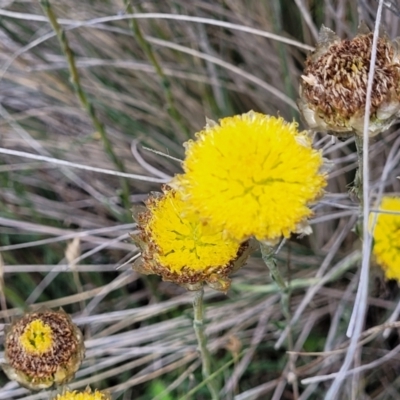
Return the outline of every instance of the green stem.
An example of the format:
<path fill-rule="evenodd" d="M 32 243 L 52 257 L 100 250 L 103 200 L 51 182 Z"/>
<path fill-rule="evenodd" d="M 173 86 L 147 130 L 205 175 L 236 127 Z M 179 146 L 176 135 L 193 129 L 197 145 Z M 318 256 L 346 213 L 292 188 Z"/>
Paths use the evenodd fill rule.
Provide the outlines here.
<path fill-rule="evenodd" d="M 179 400 L 191 400 L 195 397 L 194 396 L 198 391 L 201 388 L 206 384 L 207 384 L 207 380 L 204 380 L 204 381 L 200 383 L 184 395 L 183 397 L 179 398 Z M 217 376 L 221 374 L 222 373 L 235 362 L 234 358 L 233 357 L 231 360 L 226 363 L 212 374 L 209 379 L 213 379 L 213 376 Z M 243 352 L 239 353 L 239 357 L 243 356 Z"/>
<path fill-rule="evenodd" d="M 203 300 L 204 296 L 204 290 L 203 288 L 195 292 L 195 295 L 193 301 L 194 316 L 193 325 L 197 340 L 200 354 L 202 362 L 202 371 L 203 379 L 208 381 L 207 386 L 211 394 L 213 400 L 219 400 L 219 393 L 218 386 L 216 380 L 209 379 L 211 374 L 211 355 L 207 347 L 207 339 L 205 334 L 204 323 L 204 304 Z"/>
<path fill-rule="evenodd" d="M 71 83 L 82 106 L 84 108 L 91 119 L 94 129 L 100 134 L 105 151 L 118 170 L 125 173 L 125 169 L 122 161 L 115 153 L 113 149 L 112 144 L 108 136 L 104 125 L 100 121 L 97 116 L 93 105 L 88 98 L 82 87 L 79 74 L 76 66 L 74 54 L 70 46 L 64 30 L 60 26 L 48 0 L 40 0 L 41 6 L 58 38 L 62 51 L 66 58 L 68 65 Z M 121 200 L 126 210 L 129 210 L 131 205 L 129 199 L 130 193 L 128 181 L 127 179 L 121 177 L 120 180 L 122 188 Z"/>
<path fill-rule="evenodd" d="M 291 317 L 290 312 L 290 288 L 285 281 L 280 272 L 278 268 L 276 263 L 274 249 L 270 246 L 260 241 L 260 247 L 262 255 L 262 259 L 268 268 L 273 279 L 278 286 L 280 290 L 281 294 L 281 302 L 283 313 L 286 319 L 288 324 L 290 324 Z"/>
<path fill-rule="evenodd" d="M 276 283 L 280 289 L 282 293 L 287 291 L 288 287 L 285 281 L 281 275 L 279 270 L 277 267 L 275 257 L 274 249 L 270 246 L 260 241 L 260 247 L 262 255 L 262 259 L 267 266 L 273 279 Z"/>
<path fill-rule="evenodd" d="M 186 125 L 182 122 L 182 117 L 175 105 L 171 89 L 171 85 L 169 80 L 165 74 L 151 46 L 144 36 L 141 30 L 137 19 L 133 18 L 129 20 L 129 25 L 139 45 L 154 68 L 156 73 L 160 79 L 163 90 L 168 112 L 171 117 L 176 123 L 184 134 L 186 138 L 190 138 L 190 132 Z M 123 0 L 126 7 L 126 11 L 130 14 L 134 14 L 134 10 L 131 4 L 130 0 Z"/>
<path fill-rule="evenodd" d="M 281 301 L 282 311 L 287 323 L 287 327 L 291 326 L 290 299 L 291 291 L 290 286 L 286 283 L 279 270 L 276 263 L 274 249 L 270 246 L 260 241 L 260 247 L 262 255 L 262 259 L 267 266 L 273 279 L 279 288 L 281 295 Z M 287 336 L 288 340 L 288 348 L 290 352 L 293 348 L 293 340 L 290 328 Z M 297 381 L 295 378 L 291 383 L 293 387 L 293 391 L 296 398 L 298 398 L 298 386 Z M 294 363 L 291 358 L 289 360 L 290 368 L 293 372 L 295 369 Z"/>

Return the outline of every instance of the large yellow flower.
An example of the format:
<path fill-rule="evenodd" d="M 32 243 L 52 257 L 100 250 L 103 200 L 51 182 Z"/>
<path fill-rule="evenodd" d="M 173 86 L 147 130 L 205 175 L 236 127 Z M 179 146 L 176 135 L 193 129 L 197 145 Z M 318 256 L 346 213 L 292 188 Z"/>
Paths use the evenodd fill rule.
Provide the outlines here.
<path fill-rule="evenodd" d="M 167 281 L 172 281 L 182 285 L 191 290 L 198 290 L 206 281 L 212 288 L 226 292 L 230 284 L 228 276 L 243 264 L 251 250 L 249 243 L 240 244 L 236 241 L 225 238 L 222 232 L 207 224 L 202 223 L 197 214 L 187 209 L 187 205 L 180 194 L 166 186 L 163 189 L 164 194 L 150 196 L 146 203 L 147 208 L 138 212 L 134 210 L 134 216 L 138 223 L 139 233 L 131 236 L 142 251 L 142 257 L 136 261 L 133 267 L 136 271 L 147 274 L 157 274 Z"/>
<path fill-rule="evenodd" d="M 309 228 L 305 227 L 306 219 L 313 213 L 307 205 L 322 195 L 326 180 L 326 174 L 322 172 L 323 160 L 321 152 L 313 149 L 311 140 L 306 132 L 298 132 L 296 122 L 288 123 L 281 118 L 261 114 L 250 111 L 246 114 L 222 119 L 219 124 L 209 123 L 204 130 L 196 134 L 197 140 L 186 143 L 186 158 L 183 164 L 185 174 L 176 177 L 173 185 L 183 191 L 188 201 L 204 220 L 224 231 L 231 237 L 239 241 L 255 236 L 259 240 L 275 241 L 283 234 L 286 238 L 293 232 L 309 232 Z"/>
<path fill-rule="evenodd" d="M 383 268 L 387 279 L 394 279 L 400 282 L 400 197 L 385 196 L 382 200 L 378 210 L 385 211 L 377 214 L 375 228 L 373 233 L 374 243 L 373 252 L 377 261 Z M 371 227 L 375 217 L 376 213 L 371 213 L 370 220 Z"/>

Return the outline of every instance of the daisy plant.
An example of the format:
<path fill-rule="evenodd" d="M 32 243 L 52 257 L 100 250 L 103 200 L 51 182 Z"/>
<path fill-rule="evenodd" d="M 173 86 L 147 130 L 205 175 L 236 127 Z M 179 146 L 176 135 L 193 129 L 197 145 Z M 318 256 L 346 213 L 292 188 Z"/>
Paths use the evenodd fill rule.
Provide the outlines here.
<path fill-rule="evenodd" d="M 187 202 L 206 224 L 215 227 L 227 237 L 240 243 L 254 237 L 259 241 L 263 259 L 268 267 L 272 276 L 281 289 L 283 306 L 286 317 L 290 319 L 288 302 L 289 298 L 288 288 L 275 263 L 273 246 L 283 237 L 288 239 L 292 233 L 307 234 L 311 232 L 307 219 L 313 214 L 309 206 L 323 195 L 323 189 L 326 184 L 326 173 L 324 169 L 324 160 L 320 151 L 313 149 L 311 139 L 307 132 L 299 132 L 297 122 L 288 123 L 282 118 L 251 112 L 222 119 L 217 123 L 209 120 L 204 130 L 196 134 L 196 140 L 190 141 L 186 144 L 186 157 L 183 163 L 184 174 L 174 177 L 173 186 L 181 191 Z"/>
<path fill-rule="evenodd" d="M 138 224 L 138 233 L 132 235 L 133 240 L 141 250 L 141 258 L 137 259 L 133 266 L 135 271 L 146 274 L 158 274 L 163 280 L 173 282 L 195 292 L 193 304 L 194 310 L 194 328 L 202 361 L 204 379 L 208 381 L 208 387 L 213 399 L 219 399 L 219 390 L 217 380 L 210 379 L 211 371 L 211 357 L 208 350 L 204 326 L 203 285 L 207 284 L 213 289 L 225 292 L 229 289 L 230 283 L 229 275 L 234 272 L 243 265 L 255 245 L 250 241 L 239 242 L 226 236 L 222 231 L 209 224 L 203 222 L 195 211 L 189 209 L 181 193 L 165 185 L 162 193 L 153 193 L 146 202 L 146 207 L 135 206 L 133 210 L 135 219 Z"/>
<path fill-rule="evenodd" d="M 186 157 L 183 163 L 185 174 L 176 176 L 173 185 L 181 190 L 192 208 L 209 224 L 216 227 L 229 237 L 240 243 L 252 237 L 256 238 L 264 247 L 276 244 L 282 236 L 287 238 L 293 233 L 308 234 L 312 231 L 306 220 L 313 214 L 308 205 L 321 197 L 326 183 L 326 175 L 321 152 L 313 149 L 311 139 L 307 132 L 299 132 L 295 122 L 289 123 L 282 118 L 270 116 L 251 111 L 245 114 L 222 119 L 219 124 L 209 121 L 204 130 L 196 134 L 196 140 L 186 143 Z"/>

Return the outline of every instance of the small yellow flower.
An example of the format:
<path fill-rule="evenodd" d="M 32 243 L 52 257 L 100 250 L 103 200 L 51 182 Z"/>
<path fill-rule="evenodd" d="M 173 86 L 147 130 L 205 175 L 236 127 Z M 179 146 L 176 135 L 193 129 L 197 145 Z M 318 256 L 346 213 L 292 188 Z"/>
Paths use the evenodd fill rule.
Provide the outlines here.
<path fill-rule="evenodd" d="M 84 356 L 84 349 L 82 333 L 72 322 L 69 316 L 64 311 L 55 311 L 46 310 L 24 314 L 23 318 L 18 319 L 10 326 L 6 328 L 5 347 L 5 357 L 6 363 L 2 365 L 4 371 L 9 378 L 32 390 L 39 390 L 48 388 L 54 385 L 60 385 L 70 381 L 74 376 L 79 367 Z"/>
<path fill-rule="evenodd" d="M 230 285 L 229 274 L 235 271 L 244 263 L 253 247 L 248 242 L 241 244 L 236 241 L 225 238 L 222 232 L 207 224 L 202 223 L 195 212 L 187 210 L 187 205 L 180 193 L 164 185 L 163 190 L 164 194 L 150 196 L 146 203 L 147 208 L 135 215 L 138 225 L 139 233 L 131 236 L 142 251 L 142 257 L 136 261 L 133 267 L 136 271 L 146 274 L 158 274 L 165 280 L 180 284 L 191 290 L 197 290 L 206 282 L 214 289 L 226 292 Z"/>
<path fill-rule="evenodd" d="M 331 30 L 322 26 L 316 50 L 307 58 L 305 68 L 300 87 L 299 109 L 310 129 L 326 132 L 345 138 L 355 133 L 359 135 L 363 134 L 367 86 L 373 36 L 365 25 L 361 25 L 357 36 L 351 40 L 342 40 Z M 391 41 L 383 34 L 378 40 L 371 101 L 371 109 L 369 121 L 369 135 L 373 136 L 389 128 L 400 114 L 400 59 L 397 40 Z"/>
<path fill-rule="evenodd" d="M 383 268 L 387 279 L 394 279 L 400 282 L 400 197 L 395 197 L 387 196 L 382 198 L 379 210 L 384 212 L 376 214 L 371 212 L 370 219 L 371 226 L 376 216 L 376 224 L 373 233 L 374 243 L 373 252 L 378 263 Z"/>
<path fill-rule="evenodd" d="M 253 236 L 259 240 L 274 242 L 282 236 L 289 237 L 291 232 L 310 233 L 306 220 L 312 213 L 308 205 L 323 194 L 323 188 L 326 184 L 326 174 L 322 172 L 323 162 L 321 152 L 313 149 L 311 141 L 306 132 L 298 132 L 296 123 L 288 123 L 282 119 L 250 111 L 246 114 L 222 119 L 219 124 L 208 124 L 203 131 L 196 134 L 197 140 L 186 143 L 186 158 L 183 164 L 185 174 L 176 177 L 173 185 L 183 191 L 188 201 L 204 220 L 240 242 Z"/>
<path fill-rule="evenodd" d="M 93 393 L 90 388 L 88 388 L 84 391 L 68 391 L 70 390 L 65 391 L 61 394 L 59 394 L 55 397 L 51 399 L 53 400 L 111 400 L 111 395 L 107 392 L 95 390 Z"/>
<path fill-rule="evenodd" d="M 25 329 L 19 340 L 22 347 L 26 349 L 26 351 L 32 354 L 36 354 L 40 355 L 46 353 L 51 347 L 53 343 L 53 335 L 51 327 L 45 323 L 41 320 L 37 319 L 28 324 Z"/>

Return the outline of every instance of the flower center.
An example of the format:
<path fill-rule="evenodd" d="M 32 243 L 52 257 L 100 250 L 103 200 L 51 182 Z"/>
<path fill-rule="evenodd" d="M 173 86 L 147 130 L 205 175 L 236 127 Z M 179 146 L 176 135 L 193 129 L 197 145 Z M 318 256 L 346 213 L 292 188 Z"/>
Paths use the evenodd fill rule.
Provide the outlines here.
<path fill-rule="evenodd" d="M 26 326 L 24 331 L 20 338 L 20 343 L 22 347 L 27 353 L 42 354 L 47 352 L 52 346 L 53 341 L 52 334 L 52 330 L 49 325 L 43 323 L 40 319 L 36 319 L 31 322 Z"/>

